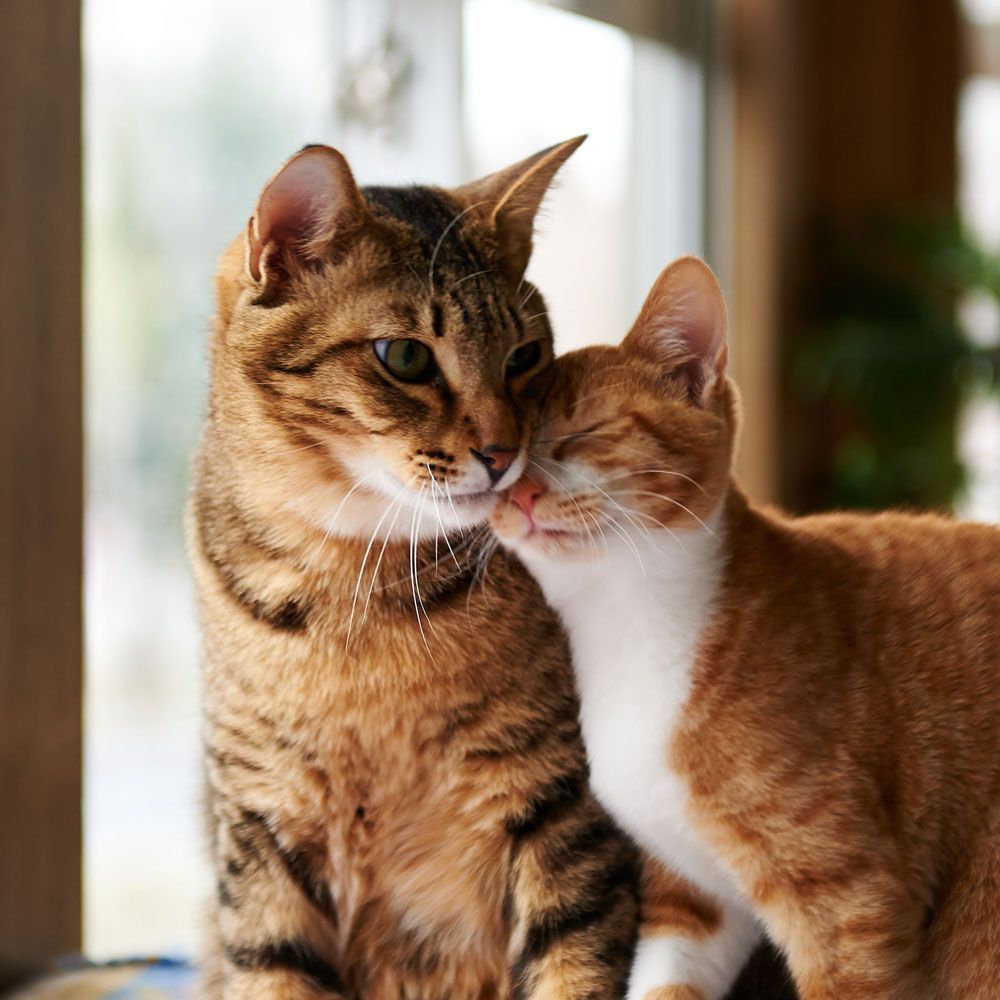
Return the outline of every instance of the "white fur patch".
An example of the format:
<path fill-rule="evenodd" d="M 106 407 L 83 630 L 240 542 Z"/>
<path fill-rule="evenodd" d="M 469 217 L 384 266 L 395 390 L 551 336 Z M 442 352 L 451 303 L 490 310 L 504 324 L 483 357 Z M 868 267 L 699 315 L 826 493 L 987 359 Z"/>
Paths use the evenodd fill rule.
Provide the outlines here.
<path fill-rule="evenodd" d="M 552 560 L 527 545 L 513 545 L 540 583 L 550 603 L 560 613 L 569 633 L 581 702 L 581 718 L 594 791 L 618 822 L 646 849 L 725 907 L 727 931 L 698 946 L 712 971 L 709 981 L 732 984 L 757 936 L 740 883 L 687 818 L 687 787 L 669 767 L 669 747 L 689 691 L 698 642 L 709 620 L 722 571 L 723 547 L 718 531 L 721 518 L 718 511 L 705 527 L 671 536 L 662 530 L 631 536 L 637 552 L 621 538 L 609 538 L 606 553 L 588 563 Z M 663 979 L 695 964 L 691 941 L 652 939 L 636 960 L 635 983 L 658 985 L 695 981 Z M 702 986 L 709 997 L 722 996 L 726 991 Z M 662 960 L 661 973 L 653 969 Z"/>
<path fill-rule="evenodd" d="M 327 485 L 290 496 L 286 502 L 287 506 L 332 535 L 375 541 L 387 538 L 423 540 L 438 537 L 481 524 L 496 506 L 502 484 L 524 465 L 520 457 L 500 482 L 494 487 L 481 465 L 470 460 L 461 476 L 447 483 L 441 478 L 415 489 L 398 478 L 381 457 L 373 454 L 337 456 L 354 480 L 354 485 L 346 490 L 341 486 L 331 487 Z"/>
<path fill-rule="evenodd" d="M 705 938 L 697 939 L 676 935 L 649 936 L 640 939 L 632 967 L 626 1000 L 642 1000 L 650 990 L 672 985 L 685 985 L 698 988 L 709 1000 L 717 1000 L 726 996 L 760 937 L 760 930 L 754 918 L 739 906 L 723 906 L 723 923 L 717 932 Z"/>

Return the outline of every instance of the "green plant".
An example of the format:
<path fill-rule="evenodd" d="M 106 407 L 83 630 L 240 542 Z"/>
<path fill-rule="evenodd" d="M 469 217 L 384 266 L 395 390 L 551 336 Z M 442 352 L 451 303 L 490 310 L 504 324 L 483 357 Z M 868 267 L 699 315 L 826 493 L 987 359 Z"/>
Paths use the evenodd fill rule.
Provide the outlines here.
<path fill-rule="evenodd" d="M 994 317 L 1000 314 L 1000 255 L 983 248 L 959 220 L 917 223 L 883 220 L 855 236 L 819 239 L 825 250 L 810 307 L 811 322 L 805 334 L 791 341 L 787 368 L 793 413 L 806 423 L 797 436 L 804 474 L 799 506 L 810 508 L 951 507 L 967 476 L 957 448 L 957 428 L 963 406 L 973 393 L 1000 392 L 1000 340 L 995 329 L 991 347 L 973 338 L 963 322 L 959 304 L 970 295 L 986 296 L 995 304 Z"/>

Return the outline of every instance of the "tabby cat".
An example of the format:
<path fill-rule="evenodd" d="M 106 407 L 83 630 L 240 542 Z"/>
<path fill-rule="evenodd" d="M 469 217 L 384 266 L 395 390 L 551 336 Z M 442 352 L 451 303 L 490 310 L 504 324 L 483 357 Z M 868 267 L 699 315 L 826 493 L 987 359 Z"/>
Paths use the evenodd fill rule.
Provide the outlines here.
<path fill-rule="evenodd" d="M 490 566 L 488 579 L 472 586 L 486 515 L 523 468 L 527 429 L 551 375 L 551 334 L 541 296 L 524 278 L 536 210 L 555 172 L 582 140 L 576 138 L 463 188 L 357 187 L 344 157 L 327 146 L 308 147 L 288 161 L 265 188 L 245 234 L 230 245 L 218 271 L 209 406 L 187 518 L 203 628 L 206 771 L 218 895 L 203 993 L 228 999 L 362 997 L 366 1000 L 482 1000 L 509 997 L 620 997 L 627 977 L 637 920 L 635 852 L 589 792 L 565 637 L 527 574 L 515 566 Z"/>
<path fill-rule="evenodd" d="M 570 634 L 593 789 L 637 841 L 688 881 L 701 910 L 683 931 L 640 942 L 632 984 L 637 998 L 649 984 L 672 982 L 677 997 L 722 997 L 764 927 L 787 955 L 800 995 L 808 1000 L 913 1000 L 924 997 L 993 1000 L 1000 996 L 1000 530 L 931 516 L 839 514 L 795 519 L 750 503 L 730 474 L 737 429 L 737 394 L 726 374 L 726 311 L 715 277 L 700 260 L 685 257 L 664 270 L 622 346 L 585 348 L 562 358 L 538 425 L 529 469 L 494 515 L 495 529 L 535 575 Z"/>

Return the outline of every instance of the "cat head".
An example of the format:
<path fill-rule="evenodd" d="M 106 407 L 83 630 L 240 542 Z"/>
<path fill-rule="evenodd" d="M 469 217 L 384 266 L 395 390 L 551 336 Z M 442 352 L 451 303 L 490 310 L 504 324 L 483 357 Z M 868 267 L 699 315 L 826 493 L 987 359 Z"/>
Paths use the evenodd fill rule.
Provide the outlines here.
<path fill-rule="evenodd" d="M 551 380 L 552 338 L 542 298 L 523 276 L 531 254 L 534 217 L 557 170 L 582 141 L 582 137 L 560 144 L 471 184 L 448 190 L 431 187 L 358 187 L 342 154 L 327 146 L 308 146 L 286 162 L 264 188 L 244 234 L 229 246 L 218 272 L 209 421 L 215 452 L 213 467 L 224 464 L 234 472 L 244 498 L 293 511 L 329 532 L 350 536 L 428 536 L 485 520 L 501 492 L 520 476 L 536 408 Z"/>
<path fill-rule="evenodd" d="M 694 256 L 675 260 L 660 274 L 628 335 L 618 347 L 591 347 L 567 354 L 556 362 L 556 376 L 536 426 L 526 471 L 491 518 L 495 533 L 526 560 L 600 561 L 609 550 L 625 544 L 640 547 L 652 536 L 680 537 L 694 529 L 702 530 L 720 504 L 728 483 L 737 423 L 735 390 L 727 376 L 726 309 L 719 285 L 708 266 Z"/>

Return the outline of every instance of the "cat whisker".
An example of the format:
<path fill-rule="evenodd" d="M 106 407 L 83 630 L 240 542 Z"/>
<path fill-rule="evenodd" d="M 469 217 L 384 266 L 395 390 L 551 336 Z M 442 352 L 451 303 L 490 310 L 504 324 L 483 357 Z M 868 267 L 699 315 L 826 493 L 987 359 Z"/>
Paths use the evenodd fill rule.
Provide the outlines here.
<path fill-rule="evenodd" d="M 408 269 L 412 272 L 426 292 L 429 299 L 431 297 L 432 291 L 421 276 L 410 262 L 405 262 Z"/>
<path fill-rule="evenodd" d="M 488 268 L 464 276 L 456 280 L 450 287 L 450 292 L 466 281 L 478 277 L 482 275 L 496 272 L 498 268 Z"/>
<path fill-rule="evenodd" d="M 419 581 L 421 577 L 433 574 L 433 579 L 442 582 L 438 574 L 439 567 L 437 555 L 437 538 L 435 534 L 435 556 L 434 560 L 420 561 L 418 537 L 422 529 L 422 524 L 425 511 L 425 498 L 418 498 L 419 515 L 417 522 L 417 531 L 414 537 L 414 557 L 415 577 L 418 587 L 418 596 L 425 618 L 432 633 L 437 636 L 437 630 L 424 605 L 422 596 L 419 591 Z M 444 582 L 456 576 L 460 575 L 460 570 L 445 577 Z"/>
<path fill-rule="evenodd" d="M 545 310 L 524 318 L 524 322 L 526 325 L 537 319 L 549 315 L 550 310 Z"/>
<path fill-rule="evenodd" d="M 567 492 L 566 497 L 573 503 L 581 517 L 581 521 L 583 521 L 584 513 L 578 502 L 572 493 Z M 529 459 L 529 464 L 533 465 L 537 468 L 544 474 L 546 471 L 538 462 L 533 459 Z"/>
<path fill-rule="evenodd" d="M 436 492 L 440 490 L 435 477 L 429 463 L 425 463 L 431 482 L 431 498 L 441 533 L 456 565 L 460 572 L 461 568 L 442 520 L 436 497 Z M 437 536 L 435 539 L 435 566 L 437 562 Z"/>
<path fill-rule="evenodd" d="M 699 483 L 691 477 L 676 470 L 665 468 L 644 468 L 625 471 L 613 476 L 602 479 L 603 484 L 607 485 L 633 475 L 658 475 L 671 476 L 683 479 L 690 483 L 704 495 L 709 496 L 708 491 Z"/>
<path fill-rule="evenodd" d="M 626 529 L 618 523 L 616 519 L 606 512 L 600 512 L 600 516 L 604 518 L 609 527 L 616 532 L 630 548 L 637 559 L 644 581 L 648 580 L 645 566 L 638 548 Z"/>
<path fill-rule="evenodd" d="M 496 538 L 491 536 L 487 533 L 487 540 L 480 550 L 477 562 L 477 568 L 470 586 L 470 594 L 478 579 L 486 606 L 492 610 L 493 608 L 489 601 L 488 593 L 486 589 L 490 564 L 499 544 Z"/>
<path fill-rule="evenodd" d="M 616 491 L 618 495 L 643 495 L 660 499 L 678 506 L 693 518 L 710 534 L 717 539 L 718 537 L 717 533 L 700 517 L 689 508 L 681 502 L 667 495 L 650 491 L 634 490 L 625 490 L 623 491 Z"/>
<path fill-rule="evenodd" d="M 646 512 L 631 507 L 627 508 L 632 512 L 634 516 L 651 520 L 660 528 L 670 534 L 680 547 L 683 552 L 687 553 L 687 548 L 684 544 L 679 534 L 663 522 Z"/>
<path fill-rule="evenodd" d="M 316 441 L 312 443 L 292 449 L 286 449 L 281 454 L 290 455 L 298 454 L 307 451 L 326 447 L 326 442 L 322 441 Z"/>
<path fill-rule="evenodd" d="M 648 529 L 632 518 L 627 509 L 615 500 L 609 493 L 604 490 L 595 482 L 575 468 L 571 471 L 604 497 L 612 504 L 620 510 L 632 522 L 634 526 L 644 531 L 648 534 Z M 567 464 L 555 459 L 548 459 L 542 458 L 542 461 L 547 461 L 568 470 Z"/>
<path fill-rule="evenodd" d="M 597 517 L 592 512 L 587 512 L 587 514 L 593 521 L 599 533 L 605 548 L 606 554 L 609 550 L 608 541 L 603 526 Z M 595 560 L 597 556 L 596 539 L 593 533 L 591 533 L 591 538 L 594 544 L 593 548 Z"/>
<path fill-rule="evenodd" d="M 449 233 L 465 215 L 482 205 L 482 201 L 468 206 L 454 216 L 445 228 L 436 242 L 432 252 L 429 268 L 429 294 L 433 297 L 434 289 L 434 267 L 437 255 L 445 239 Z"/>
<path fill-rule="evenodd" d="M 463 540 L 465 539 L 465 531 L 461 524 L 461 519 L 455 506 L 451 496 L 449 484 L 447 479 L 444 479 L 444 484 L 446 497 L 451 508 Z"/>
<path fill-rule="evenodd" d="M 433 564 L 436 572 L 439 562 L 439 541 L 443 528 L 435 497 L 435 485 L 432 473 L 429 464 L 425 463 L 431 478 L 431 490 L 430 499 L 438 522 L 439 530 L 434 536 L 434 559 Z"/>
<path fill-rule="evenodd" d="M 476 542 L 480 541 L 488 531 L 487 527 L 483 526 L 476 535 L 468 537 L 458 544 L 455 550 L 457 554 L 468 553 Z M 388 591 L 410 580 L 409 568 L 406 575 L 388 582 L 377 588 L 377 592 Z M 436 568 L 433 560 L 418 563 L 417 576 L 419 578 Z M 445 577 L 439 582 L 447 582 L 457 577 L 469 567 L 459 564 L 459 568 Z"/>
<path fill-rule="evenodd" d="M 402 507 L 397 500 L 395 513 L 386 533 L 376 562 L 367 594 L 359 627 L 359 632 L 364 626 L 367 618 L 370 602 L 376 585 L 377 579 L 387 547 L 391 538 Z"/>
<path fill-rule="evenodd" d="M 329 520 L 324 527 L 325 534 L 328 536 L 333 536 L 337 523 L 346 503 L 350 498 L 364 483 L 375 475 L 374 471 L 367 474 L 355 482 L 341 500 L 334 512 L 333 517 Z"/>
<path fill-rule="evenodd" d="M 349 647 L 353 628 L 353 623 L 364 572 L 368 558 L 373 547 L 379 531 L 395 504 L 401 502 L 405 494 L 406 487 L 402 486 L 393 501 L 387 504 L 385 510 L 376 524 L 364 553 L 358 575 L 356 586 L 354 591 L 345 644 L 345 653 Z"/>
<path fill-rule="evenodd" d="M 579 503 L 576 499 L 572 494 L 568 494 L 570 500 L 573 504 L 580 516 L 582 523 L 584 518 L 584 512 Z"/>
<path fill-rule="evenodd" d="M 415 536 L 418 523 L 418 515 L 421 511 L 421 500 L 426 487 L 422 486 L 418 494 L 411 523 L 409 542 L 410 574 L 411 588 L 416 618 L 422 641 L 427 652 L 431 656 L 431 652 L 421 618 L 421 612 L 433 632 L 433 627 L 419 594 Z"/>
<path fill-rule="evenodd" d="M 483 554 L 494 540 L 487 529 L 485 536 L 479 535 L 476 540 L 482 543 L 475 552 L 470 552 L 469 565 L 472 569 L 472 573 L 466 593 L 466 613 L 467 619 L 471 614 L 471 601 L 480 569 Z"/>

